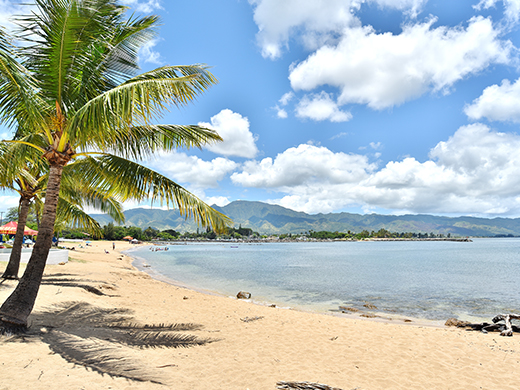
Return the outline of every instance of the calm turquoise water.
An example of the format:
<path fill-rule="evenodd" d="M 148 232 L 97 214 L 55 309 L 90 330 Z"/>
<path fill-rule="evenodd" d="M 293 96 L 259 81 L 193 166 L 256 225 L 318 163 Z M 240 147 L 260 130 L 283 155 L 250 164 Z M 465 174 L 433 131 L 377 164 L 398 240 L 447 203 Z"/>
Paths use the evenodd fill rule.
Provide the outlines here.
<path fill-rule="evenodd" d="M 152 252 L 147 246 L 128 253 L 135 258 L 137 267 L 144 262 L 152 267 L 147 269 L 189 286 L 234 296 L 240 289 L 251 292 L 254 300 L 319 311 L 336 310 L 340 304 L 362 309 L 365 301 L 375 305 L 381 313 L 435 320 L 445 320 L 450 317 L 471 320 L 489 320 L 498 313 L 507 312 L 520 313 L 520 239 L 476 239 L 472 242 L 345 242 L 299 243 L 237 244 L 225 243 L 170 245 L 168 251 Z"/>

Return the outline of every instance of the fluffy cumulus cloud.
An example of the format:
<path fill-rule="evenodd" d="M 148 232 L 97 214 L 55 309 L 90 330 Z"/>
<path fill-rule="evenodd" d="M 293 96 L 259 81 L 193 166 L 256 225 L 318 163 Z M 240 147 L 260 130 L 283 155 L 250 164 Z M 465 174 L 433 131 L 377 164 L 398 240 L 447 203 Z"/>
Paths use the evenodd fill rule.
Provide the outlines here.
<path fill-rule="evenodd" d="M 194 188 L 201 189 L 218 187 L 218 182 L 225 178 L 231 172 L 237 168 L 237 163 L 225 158 L 219 157 L 210 161 L 206 161 L 196 156 L 189 156 L 184 153 L 173 152 L 173 153 L 165 153 L 161 155 L 155 160 L 151 161 L 148 165 L 153 168 L 182 185 L 188 184 L 190 188 Z"/>
<path fill-rule="evenodd" d="M 411 157 L 399 162 L 391 162 L 365 182 L 358 189 L 368 203 L 382 207 L 389 207 L 418 212 L 444 212 L 489 214 L 518 213 L 520 209 L 520 201 L 518 189 L 520 184 L 520 174 L 517 169 L 520 159 L 515 150 L 520 147 L 520 137 L 516 135 L 494 132 L 484 125 L 476 124 L 462 127 L 447 141 L 440 142 L 430 153 L 431 160 L 421 163 Z"/>
<path fill-rule="evenodd" d="M 219 187 L 219 182 L 226 178 L 235 170 L 240 166 L 236 163 L 226 158 L 219 157 L 209 161 L 204 160 L 196 156 L 190 156 L 184 153 L 173 152 L 171 153 L 162 153 L 155 159 L 148 162 L 147 166 L 157 171 L 178 183 L 197 197 L 209 205 L 215 204 L 219 206 L 224 206 L 231 202 L 228 198 L 220 195 L 214 196 L 207 195 L 207 190 Z M 134 208 L 141 205 L 129 203 L 125 205 L 125 209 Z M 155 208 L 160 205 L 154 205 Z"/>
<path fill-rule="evenodd" d="M 503 80 L 501 85 L 493 85 L 486 88 L 483 92 L 481 96 L 474 100 L 472 104 L 465 107 L 464 111 L 468 117 L 474 120 L 478 120 L 482 118 L 486 118 L 492 121 L 508 121 L 520 123 L 520 78 L 515 83 L 511 84 L 509 80 Z"/>
<path fill-rule="evenodd" d="M 257 39 L 262 51 L 262 56 L 274 59 L 281 56 L 283 48 L 288 46 L 290 36 L 297 30 L 301 33 L 304 44 L 311 49 L 327 42 L 334 38 L 334 33 L 341 31 L 344 27 L 359 23 L 351 11 L 353 1 L 337 0 L 317 0 L 311 1 L 289 0 L 282 1 L 276 0 L 249 0 L 254 7 L 254 19 L 259 29 Z M 303 33 L 301 28 L 303 25 Z"/>
<path fill-rule="evenodd" d="M 296 108 L 296 116 L 302 118 L 306 118 L 318 121 L 329 120 L 332 122 L 342 122 L 349 121 L 353 116 L 348 112 L 341 111 L 336 102 L 332 99 L 331 95 L 323 91 L 321 93 L 308 96 L 306 96 L 300 100 Z"/>
<path fill-rule="evenodd" d="M 271 201 L 283 206 L 307 212 L 330 212 L 346 207 L 357 206 L 369 209 L 378 207 L 398 212 L 431 213 L 460 213 L 496 215 L 518 215 L 520 211 L 520 172 L 517 168 L 520 164 L 520 136 L 493 131 L 482 123 L 462 127 L 446 141 L 441 142 L 431 150 L 429 160 L 421 162 L 413 158 L 406 158 L 400 161 L 392 161 L 379 169 L 364 156 L 333 152 L 323 147 L 304 145 L 289 149 L 277 156 L 274 160 L 270 158 L 245 163 L 241 172 L 235 172 L 231 177 L 235 183 L 248 187 L 265 187 L 284 195 Z"/>
<path fill-rule="evenodd" d="M 288 149 L 275 157 L 274 161 L 271 157 L 258 161 L 249 161 L 245 163 L 243 171 L 234 173 L 231 178 L 234 183 L 249 187 L 270 188 L 280 188 L 288 190 L 302 186 L 309 188 L 309 189 L 329 185 L 358 182 L 366 178 L 371 171 L 375 169 L 374 165 L 369 163 L 368 159 L 364 156 L 341 153 L 334 153 L 326 148 L 307 144 L 303 144 L 297 147 Z"/>
<path fill-rule="evenodd" d="M 338 112 L 341 122 L 351 115 L 338 108 L 347 104 L 362 104 L 378 110 L 392 107 L 417 98 L 428 92 L 449 93 L 457 81 L 480 72 L 494 64 L 510 64 L 515 49 L 510 41 L 503 40 L 501 27 L 494 26 L 491 19 L 478 16 L 471 19 L 465 24 L 453 27 L 435 26 L 437 20 L 433 16 L 427 22 L 418 22 L 415 18 L 422 10 L 427 0 L 316 0 L 303 2 L 296 0 L 249 0 L 254 9 L 254 19 L 259 29 L 257 37 L 263 56 L 273 59 L 280 57 L 293 39 L 298 39 L 311 53 L 306 59 L 293 63 L 289 70 L 289 78 L 294 91 L 311 91 L 319 94 L 318 89 L 326 86 L 337 88 L 340 93 L 335 105 L 323 99 L 312 99 L 306 95 L 297 107 L 297 116 L 322 120 L 325 110 L 334 110 L 334 114 L 326 119 L 338 120 Z M 378 33 L 369 25 L 362 26 L 361 11 L 364 3 L 375 4 L 382 8 L 397 9 L 409 16 L 400 34 Z M 474 7 L 479 11 L 503 2 L 507 21 L 517 21 L 520 17 L 520 0 L 483 0 Z M 289 111 L 282 105 L 276 105 L 277 117 L 286 118 Z"/>
<path fill-rule="evenodd" d="M 346 28 L 360 25 L 360 20 L 355 14 L 360 8 L 363 3 L 374 3 L 382 7 L 399 9 L 411 16 L 415 17 L 427 0 L 314 0 L 310 1 L 290 0 L 248 0 L 254 6 L 254 19 L 259 29 L 257 36 L 258 43 L 261 48 L 263 56 L 273 59 L 280 57 L 284 48 L 288 47 L 291 36 L 298 35 L 306 48 L 313 51 L 322 45 L 334 43 L 341 32 Z"/>
<path fill-rule="evenodd" d="M 217 131 L 224 141 L 219 143 L 214 144 L 206 147 L 212 152 L 226 156 L 233 156 L 249 158 L 254 158 L 258 153 L 255 136 L 250 132 L 250 128 L 249 120 L 245 117 L 228 109 L 224 109 L 211 118 L 211 123 L 199 123 L 199 126 L 213 129 Z"/>
<path fill-rule="evenodd" d="M 398 35 L 390 33 L 377 34 L 371 27 L 350 28 L 343 36 L 337 45 L 323 46 L 305 60 L 293 66 L 290 71 L 290 81 L 294 90 L 312 90 L 321 86 L 327 85 L 339 88 L 340 94 L 338 101 L 339 105 L 350 103 L 366 104 L 375 109 L 381 109 L 397 105 L 417 97 L 430 90 L 447 92 L 454 83 L 469 75 L 481 71 L 493 63 L 509 63 L 513 44 L 499 40 L 499 31 L 495 30 L 491 20 L 476 16 L 470 20 L 466 28 L 433 27 L 435 19 L 419 24 L 411 24 L 404 26 L 402 33 Z"/>

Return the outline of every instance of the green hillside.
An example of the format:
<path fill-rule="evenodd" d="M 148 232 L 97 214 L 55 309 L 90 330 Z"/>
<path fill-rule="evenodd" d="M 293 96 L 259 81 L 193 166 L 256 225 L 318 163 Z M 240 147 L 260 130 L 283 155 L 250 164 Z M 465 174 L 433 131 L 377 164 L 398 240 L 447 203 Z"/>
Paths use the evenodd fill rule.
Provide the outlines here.
<path fill-rule="evenodd" d="M 520 219 L 496 218 L 492 219 L 469 217 L 458 217 L 454 218 L 428 215 L 405 215 L 399 216 L 371 214 L 365 215 L 346 213 L 317 214 L 313 215 L 295 211 L 276 205 L 272 205 L 260 202 L 240 201 L 235 201 L 223 207 L 212 206 L 217 210 L 232 218 L 236 227 L 240 225 L 245 228 L 250 228 L 262 234 L 302 233 L 310 230 L 319 231 L 361 232 L 362 230 L 375 231 L 385 229 L 394 232 L 405 232 L 447 234 L 459 236 L 471 236 L 520 235 Z M 150 226 L 161 230 L 172 229 L 182 232 L 188 231 L 193 232 L 197 230 L 197 225 L 190 220 L 185 221 L 177 210 L 167 210 L 138 208 L 125 211 L 126 221 L 125 225 L 146 228 Z M 104 225 L 112 221 L 110 217 L 96 213 L 94 218 Z"/>

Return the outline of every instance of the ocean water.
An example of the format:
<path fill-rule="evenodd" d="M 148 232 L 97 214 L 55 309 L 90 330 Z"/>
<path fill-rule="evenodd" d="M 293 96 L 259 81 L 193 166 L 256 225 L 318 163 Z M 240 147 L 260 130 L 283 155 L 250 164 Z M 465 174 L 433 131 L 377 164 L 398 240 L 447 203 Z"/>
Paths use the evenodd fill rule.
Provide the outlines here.
<path fill-rule="evenodd" d="M 184 245 L 168 245 L 168 251 L 152 251 L 145 246 L 127 253 L 136 259 L 135 266 L 149 265 L 145 270 L 191 287 L 207 290 L 231 296 L 242 290 L 251 292 L 254 301 L 321 312 L 336 310 L 342 305 L 368 311 L 363 305 L 369 303 L 377 307 L 374 311 L 383 314 L 441 321 L 451 317 L 474 321 L 490 320 L 494 315 L 501 313 L 520 313 L 520 239 L 516 238 L 476 239 L 471 242 L 436 242 L 420 241 L 277 243 L 253 244 L 216 243 L 195 243 Z"/>

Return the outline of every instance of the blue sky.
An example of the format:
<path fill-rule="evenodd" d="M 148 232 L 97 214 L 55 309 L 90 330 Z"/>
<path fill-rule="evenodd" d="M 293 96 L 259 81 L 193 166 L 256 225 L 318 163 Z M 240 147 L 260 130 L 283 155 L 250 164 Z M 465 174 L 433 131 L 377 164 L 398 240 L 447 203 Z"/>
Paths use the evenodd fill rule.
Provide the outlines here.
<path fill-rule="evenodd" d="M 163 22 L 156 40 L 140 52 L 143 71 L 159 66 L 200 63 L 208 64 L 220 82 L 186 108 L 174 109 L 163 118 L 164 123 L 201 124 L 218 130 L 225 142 L 200 150 L 177 150 L 145 163 L 179 183 L 207 202 L 223 205 L 238 199 L 267 202 L 310 213 L 342 212 L 398 214 L 411 213 L 520 217 L 520 75 L 519 48 L 520 0 L 445 1 L 425 0 L 253 0 L 129 1 L 122 1 L 137 13 L 158 14 Z M 17 8 L 16 3 L 0 0 L 2 25 Z M 0 211 L 17 204 L 17 197 L 5 192 L 0 195 Z"/>

